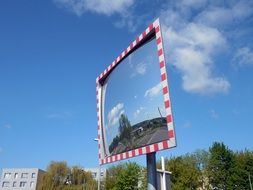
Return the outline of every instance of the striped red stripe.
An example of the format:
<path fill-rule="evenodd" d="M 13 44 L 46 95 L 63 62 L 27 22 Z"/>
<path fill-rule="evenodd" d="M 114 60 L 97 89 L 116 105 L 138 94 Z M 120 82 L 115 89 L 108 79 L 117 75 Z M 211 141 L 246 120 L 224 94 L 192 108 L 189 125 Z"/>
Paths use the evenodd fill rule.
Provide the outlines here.
<path fill-rule="evenodd" d="M 150 146 L 147 146 L 146 149 L 146 153 L 150 153 Z"/>
<path fill-rule="evenodd" d="M 153 28 L 153 23 L 149 25 L 149 30 L 151 31 Z"/>
<path fill-rule="evenodd" d="M 143 37 L 143 39 L 146 35 L 146 31 L 145 31 L 142 33 Z"/>
<path fill-rule="evenodd" d="M 133 47 L 133 43 L 131 43 L 130 46 L 130 51 Z"/>
<path fill-rule="evenodd" d="M 172 115 L 169 115 L 166 117 L 167 123 L 171 123 L 172 121 Z"/>
<path fill-rule="evenodd" d="M 163 73 L 161 76 L 161 80 L 163 81 L 167 79 L 166 74 L 167 73 Z"/>
<path fill-rule="evenodd" d="M 132 155 L 134 158 L 135 154 L 135 150 L 132 150 Z"/>
<path fill-rule="evenodd" d="M 159 149 L 157 142 L 155 145 L 154 143 L 154 151 L 158 151 Z"/>
<path fill-rule="evenodd" d="M 161 42 L 161 38 L 159 37 L 156 42 L 157 42 L 157 44 L 158 46 Z"/>
<path fill-rule="evenodd" d="M 140 40 L 138 36 L 136 39 L 136 43 L 138 44 Z"/>
<path fill-rule="evenodd" d="M 138 151 L 139 155 L 142 155 L 142 148 L 139 148 Z"/>
<path fill-rule="evenodd" d="M 155 30 L 157 34 L 160 30 L 160 27 L 158 25 L 155 29 Z"/>
<path fill-rule="evenodd" d="M 164 102 L 165 106 L 165 108 L 169 108 L 170 106 L 170 101 L 168 100 Z"/>
<path fill-rule="evenodd" d="M 163 52 L 162 48 L 158 50 L 158 56 L 164 55 L 163 54 Z"/>
<path fill-rule="evenodd" d="M 166 149 L 170 146 L 168 146 L 168 141 L 163 141 L 163 148 Z"/>
<path fill-rule="evenodd" d="M 163 94 L 167 94 L 168 92 L 168 87 L 167 86 L 163 88 Z"/>
<path fill-rule="evenodd" d="M 169 138 L 173 138 L 174 136 L 174 131 L 173 130 L 169 130 L 168 133 Z"/>
<path fill-rule="evenodd" d="M 161 61 L 160 64 L 160 68 L 163 68 L 165 66 L 165 62 L 163 61 Z"/>

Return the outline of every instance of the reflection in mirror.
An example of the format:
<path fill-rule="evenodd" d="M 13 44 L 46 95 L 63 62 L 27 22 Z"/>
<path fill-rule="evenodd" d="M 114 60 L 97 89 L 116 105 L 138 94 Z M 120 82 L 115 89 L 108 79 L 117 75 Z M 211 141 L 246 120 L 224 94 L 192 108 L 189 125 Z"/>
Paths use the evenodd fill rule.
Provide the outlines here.
<path fill-rule="evenodd" d="M 159 63 L 157 52 L 157 47 L 156 40 L 153 39 L 139 48 L 123 60 L 110 74 L 106 79 L 103 85 L 103 128 L 105 152 L 106 156 L 114 155 L 120 153 L 137 148 L 163 141 L 168 139 L 167 126 L 165 116 L 165 112 Z"/>

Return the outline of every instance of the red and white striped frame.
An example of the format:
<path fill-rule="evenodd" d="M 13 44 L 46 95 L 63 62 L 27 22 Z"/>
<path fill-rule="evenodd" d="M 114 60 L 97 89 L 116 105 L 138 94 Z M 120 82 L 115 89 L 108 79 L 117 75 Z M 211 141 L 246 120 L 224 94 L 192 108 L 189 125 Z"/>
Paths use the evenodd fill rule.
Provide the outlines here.
<path fill-rule="evenodd" d="M 176 146 L 176 142 L 173 122 L 173 118 L 171 108 L 171 103 L 170 99 L 168 82 L 167 78 L 166 65 L 163 46 L 161 30 L 160 26 L 159 19 L 157 19 L 131 43 L 104 71 L 97 77 L 96 82 L 97 109 L 97 114 L 98 136 L 99 161 L 100 165 L 109 163 L 149 153 L 171 148 Z M 107 76 L 112 70 L 115 67 L 126 57 L 131 53 L 130 51 L 135 49 L 137 45 L 145 41 L 150 33 L 154 33 L 156 39 L 157 47 L 157 51 L 159 59 L 159 63 L 161 75 L 161 79 L 163 90 L 162 88 L 164 99 L 164 104 L 166 112 L 166 117 L 168 130 L 168 134 L 169 140 L 162 141 L 157 143 L 138 148 L 125 152 L 114 155 L 109 156 L 105 156 L 103 148 L 102 129 L 103 125 L 102 120 L 102 109 L 101 105 L 102 101 L 101 97 L 102 93 L 102 87 L 100 83 L 100 80 Z"/>

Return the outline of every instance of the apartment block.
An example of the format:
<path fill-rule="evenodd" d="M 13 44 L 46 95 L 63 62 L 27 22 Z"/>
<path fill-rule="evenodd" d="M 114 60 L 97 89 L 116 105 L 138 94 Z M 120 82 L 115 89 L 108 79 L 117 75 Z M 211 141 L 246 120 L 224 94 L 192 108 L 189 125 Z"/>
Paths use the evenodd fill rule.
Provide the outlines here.
<path fill-rule="evenodd" d="M 38 186 L 42 178 L 44 171 L 37 168 L 14 168 L 10 169 L 4 169 L 2 170 L 2 174 L 0 182 L 0 190 L 37 190 L 38 188 Z"/>
<path fill-rule="evenodd" d="M 101 180 L 99 181 L 103 181 L 106 175 L 106 169 L 102 168 L 85 168 L 84 171 L 89 172 L 91 172 L 93 179 L 97 180 L 95 181 Z"/>

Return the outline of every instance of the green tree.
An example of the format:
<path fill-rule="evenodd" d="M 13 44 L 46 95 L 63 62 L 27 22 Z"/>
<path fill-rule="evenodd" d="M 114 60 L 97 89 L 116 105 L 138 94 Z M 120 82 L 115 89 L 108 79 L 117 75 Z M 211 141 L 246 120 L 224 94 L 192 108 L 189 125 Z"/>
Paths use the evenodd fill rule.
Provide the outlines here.
<path fill-rule="evenodd" d="M 81 167 L 75 166 L 71 168 L 68 167 L 66 162 L 51 162 L 47 168 L 47 169 L 46 173 L 42 176 L 42 181 L 39 187 L 39 190 L 83 190 L 84 188 L 87 190 L 93 190 L 97 188 L 97 184 L 95 180 L 92 177 L 91 173 L 89 172 L 84 171 Z"/>
<path fill-rule="evenodd" d="M 197 189 L 200 185 L 200 179 L 199 181 L 201 174 L 199 170 L 198 170 L 194 161 L 188 156 L 178 156 L 180 157 L 174 157 L 169 159 L 171 160 L 166 159 L 165 162 L 165 166 L 166 170 L 171 171 L 172 173 L 171 177 L 172 187 L 173 190 L 182 190 L 182 189 L 186 190 Z"/>
<path fill-rule="evenodd" d="M 122 170 L 119 174 L 117 178 L 116 187 L 115 189 L 118 190 L 138 190 L 139 188 L 140 180 L 141 176 L 141 168 L 138 164 L 129 162 L 131 163 L 124 164 Z"/>
<path fill-rule="evenodd" d="M 118 166 L 113 166 L 108 169 L 107 169 L 105 181 L 105 189 L 108 190 L 142 190 L 146 189 L 147 185 L 146 178 L 146 170 L 140 166 L 136 163 L 129 162 L 129 163 L 117 165 Z"/>
<path fill-rule="evenodd" d="M 210 152 L 210 158 L 208 162 L 207 169 L 207 171 L 209 182 L 212 188 L 216 188 L 226 190 L 231 188 L 231 176 L 233 173 L 235 165 L 235 161 L 233 153 L 230 149 L 222 143 L 215 142 L 209 150 Z"/>
<path fill-rule="evenodd" d="M 230 189 L 238 189 L 242 190 L 243 189 L 247 190 L 251 188 L 250 187 L 249 176 L 253 176 L 253 153 L 249 151 L 245 150 L 247 151 L 236 152 L 235 155 L 235 167 L 234 167 L 230 178 L 229 185 Z"/>
<path fill-rule="evenodd" d="M 116 165 L 118 166 L 113 166 L 107 169 L 106 172 L 105 183 L 104 181 L 105 185 L 105 189 L 107 190 L 111 190 L 115 188 L 117 182 L 117 178 L 119 174 L 123 169 L 123 165 Z"/>
<path fill-rule="evenodd" d="M 208 189 L 209 185 L 207 178 L 207 166 L 209 159 L 210 155 L 208 151 L 204 150 L 196 150 L 196 151 L 190 154 L 187 154 L 185 158 L 187 162 L 194 166 L 199 172 L 199 178 L 201 185 L 202 188 L 204 189 Z"/>
<path fill-rule="evenodd" d="M 42 184 L 40 187 L 41 190 L 54 190 L 58 188 L 58 187 L 62 189 L 65 184 L 67 175 L 70 173 L 70 169 L 68 167 L 66 162 L 56 162 L 52 161 L 49 165 L 47 169 L 47 172 L 43 175 Z"/>

